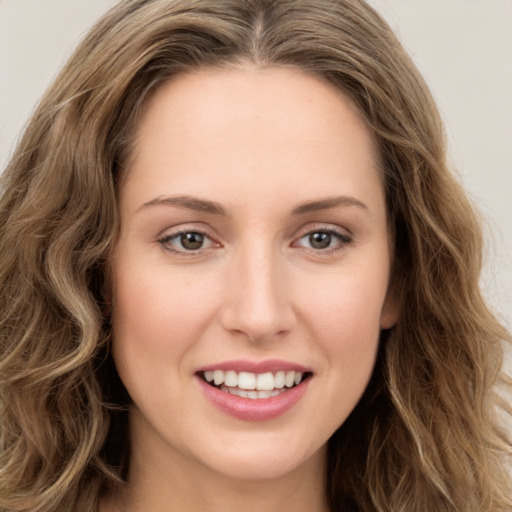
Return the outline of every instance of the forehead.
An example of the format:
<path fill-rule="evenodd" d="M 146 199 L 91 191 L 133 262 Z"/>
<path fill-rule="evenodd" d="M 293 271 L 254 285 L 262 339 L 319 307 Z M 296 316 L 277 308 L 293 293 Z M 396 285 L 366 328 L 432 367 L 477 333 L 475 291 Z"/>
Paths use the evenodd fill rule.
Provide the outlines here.
<path fill-rule="evenodd" d="M 348 96 L 322 78 L 294 67 L 248 67 L 235 68 L 207 68 L 188 73 L 179 74 L 156 88 L 144 104 L 137 125 L 136 131 L 139 138 L 148 134 L 149 129 L 159 123 L 161 128 L 178 131 L 182 135 L 193 136 L 200 127 L 214 135 L 216 130 L 234 123 L 240 128 L 246 128 L 237 134 L 242 138 L 244 134 L 255 136 L 257 128 L 266 132 L 269 128 L 282 128 L 282 137 L 277 143 L 302 135 L 310 138 L 313 131 L 303 134 L 299 133 L 304 126 L 315 129 L 317 137 L 322 137 L 326 131 L 333 136 L 338 132 L 342 123 L 350 122 L 350 129 L 360 131 L 368 139 L 371 156 L 376 159 L 379 155 L 362 115 Z"/>
<path fill-rule="evenodd" d="M 193 193 L 219 181 L 242 190 L 252 183 L 254 192 L 258 190 L 254 181 L 264 181 L 275 188 L 288 189 L 309 186 L 311 194 L 325 195 L 326 189 L 339 187 L 342 178 L 348 188 L 356 182 L 381 181 L 378 169 L 379 157 L 375 142 L 363 118 L 353 103 L 338 89 L 314 76 L 296 68 L 215 68 L 179 75 L 160 86 L 148 99 L 138 121 L 129 181 L 138 181 L 137 187 L 152 189 L 154 194 L 159 186 L 181 187 L 180 193 Z"/>

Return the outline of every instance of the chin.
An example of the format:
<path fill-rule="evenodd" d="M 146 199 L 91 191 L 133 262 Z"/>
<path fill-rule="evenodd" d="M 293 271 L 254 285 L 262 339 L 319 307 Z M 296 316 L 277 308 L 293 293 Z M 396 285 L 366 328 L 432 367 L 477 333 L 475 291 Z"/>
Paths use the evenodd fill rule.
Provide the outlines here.
<path fill-rule="evenodd" d="M 216 450 L 212 453 L 202 454 L 203 463 L 217 473 L 231 479 L 248 481 L 253 480 L 272 480 L 284 478 L 288 475 L 298 472 L 306 471 L 310 468 L 323 470 L 327 448 L 326 444 L 319 447 L 311 447 L 310 450 L 305 450 L 304 446 L 292 440 L 288 442 L 281 439 L 271 442 L 268 438 L 262 442 L 258 442 L 263 440 L 232 442 L 227 449 Z"/>

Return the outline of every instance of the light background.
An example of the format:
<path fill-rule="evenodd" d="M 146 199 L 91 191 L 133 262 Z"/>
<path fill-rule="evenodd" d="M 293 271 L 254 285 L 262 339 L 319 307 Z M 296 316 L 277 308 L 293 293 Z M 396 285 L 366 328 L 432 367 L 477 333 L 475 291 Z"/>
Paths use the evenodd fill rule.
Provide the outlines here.
<path fill-rule="evenodd" d="M 395 30 L 428 82 L 437 100 L 447 126 L 451 160 L 462 181 L 486 218 L 488 226 L 488 254 L 482 284 L 492 306 L 508 327 L 512 329 L 512 0 L 371 0 L 372 5 L 380 11 Z M 4 168 L 18 136 L 31 111 L 65 59 L 95 20 L 113 4 L 115 0 L 0 0 L 0 169 Z"/>

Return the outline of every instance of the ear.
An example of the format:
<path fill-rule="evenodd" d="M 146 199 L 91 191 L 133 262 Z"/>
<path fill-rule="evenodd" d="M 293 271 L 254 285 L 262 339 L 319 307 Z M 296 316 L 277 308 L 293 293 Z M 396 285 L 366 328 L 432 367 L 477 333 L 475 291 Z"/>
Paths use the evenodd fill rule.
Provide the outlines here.
<path fill-rule="evenodd" d="M 387 294 L 382 308 L 380 325 L 382 329 L 390 329 L 395 326 L 399 319 L 401 314 L 403 301 L 402 294 L 402 286 L 399 285 L 397 279 L 392 279 L 388 287 Z"/>

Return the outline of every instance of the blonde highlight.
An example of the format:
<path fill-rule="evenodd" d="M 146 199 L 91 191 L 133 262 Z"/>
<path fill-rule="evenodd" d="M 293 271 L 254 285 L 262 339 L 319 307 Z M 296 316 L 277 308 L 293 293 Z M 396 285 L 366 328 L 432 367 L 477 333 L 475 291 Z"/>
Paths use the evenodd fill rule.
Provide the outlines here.
<path fill-rule="evenodd" d="M 386 23 L 362 0 L 196 0 L 124 0 L 101 19 L 72 56 L 46 94 L 30 122 L 2 178 L 0 222 L 0 512 L 96 511 L 98 498 L 107 487 L 125 479 L 129 460 L 125 407 L 129 400 L 110 360 L 108 259 L 119 229 L 116 186 L 129 164 L 138 116 L 149 94 L 172 76 L 210 66 L 254 65 L 298 67 L 327 81 L 350 97 L 364 116 L 378 143 L 395 246 L 394 291 L 403 306 L 399 324 L 382 334 L 377 364 L 370 385 L 351 415 L 330 440 L 326 491 L 332 511 L 507 511 L 512 507 L 512 491 L 505 458 L 511 454 L 511 442 L 497 418 L 497 410 L 511 412 L 497 385 L 510 389 L 511 380 L 501 373 L 503 344 L 511 338 L 488 309 L 479 290 L 482 243 L 480 221 L 447 165 L 442 122 L 426 84 Z"/>

